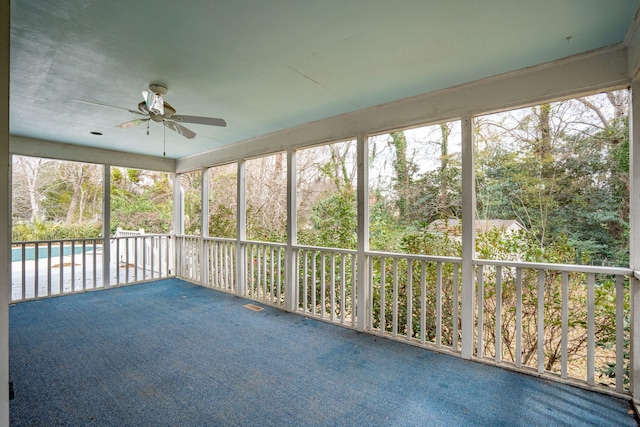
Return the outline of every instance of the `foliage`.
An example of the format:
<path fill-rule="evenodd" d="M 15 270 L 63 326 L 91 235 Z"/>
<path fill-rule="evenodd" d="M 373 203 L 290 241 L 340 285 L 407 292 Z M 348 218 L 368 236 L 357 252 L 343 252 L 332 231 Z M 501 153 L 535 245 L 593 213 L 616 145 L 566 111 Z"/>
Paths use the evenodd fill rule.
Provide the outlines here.
<path fill-rule="evenodd" d="M 14 225 L 12 232 L 12 241 L 15 242 L 45 240 L 73 239 L 86 238 L 98 238 L 102 236 L 102 224 L 97 222 L 67 225 L 63 223 L 47 222 L 36 221 L 35 223 L 21 223 Z"/>
<path fill-rule="evenodd" d="M 321 200 L 313 206 L 311 217 L 312 229 L 305 232 L 300 233 L 299 237 L 300 243 L 328 247 L 334 247 L 346 249 L 355 249 L 357 245 L 357 213 L 355 192 L 348 188 L 340 192 L 332 194 Z"/>
<path fill-rule="evenodd" d="M 144 229 L 146 233 L 167 233 L 171 230 L 172 218 L 172 189 L 166 174 L 154 174 L 148 175 L 143 171 L 127 169 L 125 174 L 119 169 L 113 167 L 112 172 L 111 203 L 111 222 L 110 227 L 112 236 L 118 228 L 129 230 Z"/>

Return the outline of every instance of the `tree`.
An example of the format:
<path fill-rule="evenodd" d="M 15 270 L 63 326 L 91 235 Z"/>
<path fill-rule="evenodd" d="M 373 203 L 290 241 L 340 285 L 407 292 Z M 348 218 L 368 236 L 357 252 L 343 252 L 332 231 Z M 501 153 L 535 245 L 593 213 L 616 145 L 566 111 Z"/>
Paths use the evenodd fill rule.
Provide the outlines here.
<path fill-rule="evenodd" d="M 584 262 L 625 265 L 628 258 L 628 143 L 627 119 L 624 114 L 625 90 L 615 93 L 571 100 L 479 118 L 476 123 L 478 203 L 479 217 L 489 219 L 518 219 L 537 239 L 542 248 L 566 238 L 569 244 L 576 249 L 576 262 Z"/>

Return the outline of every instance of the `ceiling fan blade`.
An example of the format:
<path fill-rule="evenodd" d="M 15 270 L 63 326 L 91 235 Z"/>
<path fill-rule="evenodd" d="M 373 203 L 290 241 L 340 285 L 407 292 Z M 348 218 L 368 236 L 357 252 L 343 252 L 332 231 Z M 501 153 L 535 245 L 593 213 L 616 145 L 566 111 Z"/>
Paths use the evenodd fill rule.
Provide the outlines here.
<path fill-rule="evenodd" d="M 89 101 L 75 99 L 71 99 L 70 101 L 84 104 L 98 106 L 105 107 L 122 110 L 127 111 L 134 114 L 140 115 L 144 115 L 144 114 L 138 111 L 132 110 L 127 108 L 119 107 L 101 103 Z"/>
<path fill-rule="evenodd" d="M 185 127 L 173 121 L 168 120 L 164 120 L 163 123 L 166 127 L 174 131 L 187 138 L 188 139 L 193 139 L 196 135 L 196 133 Z"/>
<path fill-rule="evenodd" d="M 215 126 L 226 127 L 227 124 L 225 120 L 218 118 L 203 117 L 199 116 L 179 115 L 174 115 L 171 120 L 179 121 L 184 123 L 188 123 L 210 125 Z"/>
<path fill-rule="evenodd" d="M 150 120 L 150 118 L 145 118 L 147 119 L 138 119 L 120 124 L 115 127 L 119 128 L 128 128 L 139 125 Z"/>

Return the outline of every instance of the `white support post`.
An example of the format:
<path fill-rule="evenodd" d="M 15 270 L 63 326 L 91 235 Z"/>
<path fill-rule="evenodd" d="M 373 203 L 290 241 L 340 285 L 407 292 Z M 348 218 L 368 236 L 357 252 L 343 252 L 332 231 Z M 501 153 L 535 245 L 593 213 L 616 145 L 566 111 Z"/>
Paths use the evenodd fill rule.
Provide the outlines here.
<path fill-rule="evenodd" d="M 0 215 L 0 275 L 6 279 L 0 282 L 0 427 L 9 427 L 9 306 L 11 290 L 11 268 L 9 251 L 11 246 L 11 174 L 9 148 L 9 78 L 10 14 L 10 0 L 0 2 L 0 134 L 0 183 L 4 183 L 0 187 Z"/>
<path fill-rule="evenodd" d="M 110 201 L 111 173 L 111 166 L 108 164 L 103 164 L 103 183 L 102 181 L 103 194 L 102 207 L 103 213 L 102 238 L 103 236 L 102 249 L 102 269 L 103 287 L 107 289 L 110 285 L 110 259 L 111 261 L 110 244 L 111 240 L 110 231 L 110 213 L 111 205 Z"/>
<path fill-rule="evenodd" d="M 237 230 L 236 253 L 236 295 L 243 297 L 246 295 L 247 283 L 247 267 L 245 246 L 246 237 L 246 160 L 239 160 L 237 166 Z"/>
<path fill-rule="evenodd" d="M 462 300 L 461 357 L 467 359 L 471 359 L 473 352 L 475 279 L 473 261 L 475 249 L 475 179 L 474 154 L 473 121 L 471 114 L 462 115 L 461 125 L 462 147 Z"/>
<path fill-rule="evenodd" d="M 201 227 L 200 250 L 200 284 L 207 287 L 209 281 L 208 276 L 208 268 L 207 245 L 206 237 L 209 237 L 209 168 L 205 167 L 201 169 Z"/>
<path fill-rule="evenodd" d="M 182 191 L 180 174 L 175 174 L 173 178 L 173 235 L 180 235 L 184 234 L 184 224 L 183 217 L 184 213 L 183 206 L 183 191 Z"/>
<path fill-rule="evenodd" d="M 296 311 L 298 305 L 297 290 L 298 285 L 297 262 L 297 254 L 295 250 L 297 243 L 297 153 L 293 150 L 288 150 L 287 155 L 287 239 L 285 259 L 285 309 L 288 311 Z"/>
<path fill-rule="evenodd" d="M 183 256 L 181 249 L 178 245 L 175 236 L 184 234 L 184 223 L 183 219 L 184 211 L 183 207 L 184 205 L 184 194 L 182 190 L 181 183 L 180 174 L 175 174 L 173 177 L 173 236 L 174 240 L 173 251 L 173 262 L 168 262 L 168 265 L 173 265 L 173 275 L 177 277 L 179 261 L 178 258 Z"/>
<path fill-rule="evenodd" d="M 630 119 L 630 146 L 629 150 L 630 162 L 629 180 L 630 185 L 630 267 L 636 272 L 640 270 L 640 79 L 636 79 L 631 86 Z M 633 276 L 630 279 L 630 308 L 631 312 L 630 325 L 630 388 L 636 407 L 640 401 L 640 363 L 639 359 L 640 351 L 640 280 Z"/>
<path fill-rule="evenodd" d="M 372 314 L 370 311 L 372 294 L 372 286 L 369 275 L 369 259 L 366 254 L 369 250 L 369 196 L 368 187 L 369 158 L 367 138 L 362 132 L 357 138 L 357 253 L 357 260 L 358 265 L 357 270 L 356 294 L 357 302 L 356 308 L 357 324 L 357 329 L 363 332 L 371 328 Z"/>

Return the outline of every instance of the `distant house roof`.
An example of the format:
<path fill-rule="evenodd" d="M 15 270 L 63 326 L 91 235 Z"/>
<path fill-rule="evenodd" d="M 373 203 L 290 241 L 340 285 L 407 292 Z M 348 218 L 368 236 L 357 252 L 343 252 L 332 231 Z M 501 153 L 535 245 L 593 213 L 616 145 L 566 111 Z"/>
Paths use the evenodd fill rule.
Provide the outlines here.
<path fill-rule="evenodd" d="M 518 230 L 524 230 L 525 228 L 516 220 L 490 219 L 492 220 L 475 220 L 475 230 L 477 233 L 486 232 L 495 228 L 502 228 L 508 232 L 514 232 Z M 436 220 L 429 224 L 427 231 L 434 233 L 438 233 L 456 235 L 460 234 L 461 230 L 461 222 L 458 218 L 443 219 Z"/>

